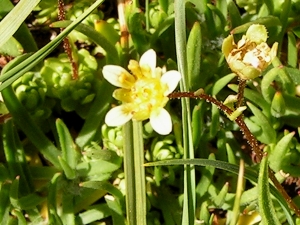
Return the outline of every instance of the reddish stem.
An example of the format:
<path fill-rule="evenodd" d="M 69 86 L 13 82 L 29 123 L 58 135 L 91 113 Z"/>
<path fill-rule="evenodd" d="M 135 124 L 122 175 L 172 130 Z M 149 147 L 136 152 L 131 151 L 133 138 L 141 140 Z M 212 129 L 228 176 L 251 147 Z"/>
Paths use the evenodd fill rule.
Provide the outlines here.
<path fill-rule="evenodd" d="M 63 47 L 71 63 L 72 69 L 72 78 L 75 80 L 79 79 L 78 78 L 78 68 L 77 64 L 74 60 L 72 53 L 72 51 L 70 43 L 68 38 L 66 36 L 63 41 Z M 65 15 L 64 4 L 63 0 L 58 0 L 58 17 L 59 21 L 65 20 Z M 60 28 L 61 31 L 63 31 L 63 28 Z"/>
<path fill-rule="evenodd" d="M 226 114 L 230 115 L 234 112 L 232 110 L 221 102 L 209 95 L 205 94 L 203 90 L 201 89 L 195 92 L 176 92 L 172 93 L 167 97 L 172 98 L 183 98 L 181 97 L 196 98 L 205 99 L 206 101 L 216 105 L 219 109 L 226 113 Z M 237 123 L 249 144 L 255 153 L 258 158 L 259 161 L 261 161 L 264 154 L 260 149 L 259 146 L 257 139 L 255 138 L 245 123 L 243 119 L 243 115 L 241 115 L 235 119 L 236 124 Z M 277 189 L 282 195 L 291 209 L 295 212 L 298 217 L 300 217 L 300 211 L 296 204 L 295 204 L 285 190 L 281 185 L 275 176 L 273 171 L 269 168 L 268 169 L 269 177 Z M 245 84 L 241 84 L 241 88 Z"/>

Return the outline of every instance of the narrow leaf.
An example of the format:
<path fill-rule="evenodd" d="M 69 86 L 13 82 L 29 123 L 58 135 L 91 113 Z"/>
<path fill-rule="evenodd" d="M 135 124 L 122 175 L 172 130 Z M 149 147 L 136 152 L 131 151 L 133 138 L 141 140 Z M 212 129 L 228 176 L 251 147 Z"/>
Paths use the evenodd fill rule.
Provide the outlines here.
<path fill-rule="evenodd" d="M 279 224 L 281 224 L 276 216 L 276 215 L 273 203 L 271 197 L 269 184 L 268 175 L 268 161 L 266 155 L 262 160 L 260 164 L 260 169 L 258 179 L 258 203 L 260 212 L 262 219 L 263 224 L 281 225 Z"/>

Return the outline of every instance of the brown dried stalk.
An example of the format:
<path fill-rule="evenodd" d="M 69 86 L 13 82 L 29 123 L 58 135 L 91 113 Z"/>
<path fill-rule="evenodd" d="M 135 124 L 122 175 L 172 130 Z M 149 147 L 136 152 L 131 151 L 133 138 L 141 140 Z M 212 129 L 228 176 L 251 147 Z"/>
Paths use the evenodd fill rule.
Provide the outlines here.
<path fill-rule="evenodd" d="M 233 114 L 233 110 L 232 110 L 221 102 L 209 95 L 205 94 L 203 89 L 199 89 L 198 91 L 194 92 L 177 92 L 172 93 L 167 97 L 172 98 L 180 98 L 184 97 L 193 98 L 198 98 L 206 100 L 206 101 L 216 105 L 217 107 L 225 113 L 229 115 Z M 251 132 L 247 126 L 243 119 L 243 115 L 241 115 L 235 119 L 236 124 L 237 123 L 245 137 L 252 149 L 255 153 L 259 161 L 261 161 L 264 155 L 264 154 L 259 147 L 258 141 L 257 140 Z M 298 217 L 300 217 L 300 210 L 297 206 L 292 200 L 275 176 L 273 171 L 269 168 L 268 169 L 269 177 L 277 189 L 282 195 L 291 209 L 295 212 Z"/>
<path fill-rule="evenodd" d="M 72 78 L 75 80 L 79 79 L 78 78 L 78 66 L 76 62 L 75 62 L 73 57 L 72 52 L 71 46 L 68 38 L 67 37 L 63 39 L 63 47 L 71 63 L 72 69 Z M 58 0 L 58 17 L 59 21 L 65 20 L 65 15 L 64 4 L 63 0 Z M 60 29 L 62 32 L 64 28 L 60 28 Z"/>

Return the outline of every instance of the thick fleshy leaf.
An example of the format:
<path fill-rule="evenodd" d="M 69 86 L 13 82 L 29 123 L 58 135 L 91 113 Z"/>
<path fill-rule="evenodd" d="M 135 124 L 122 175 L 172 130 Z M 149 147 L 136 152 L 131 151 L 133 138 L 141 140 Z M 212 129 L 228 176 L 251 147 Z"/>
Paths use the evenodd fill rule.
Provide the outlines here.
<path fill-rule="evenodd" d="M 152 49 L 151 49 L 147 51 L 141 56 L 139 63 L 140 66 L 145 66 L 145 65 L 150 67 L 151 69 L 152 75 L 155 71 L 156 65 L 156 54 L 154 50 Z"/>
<path fill-rule="evenodd" d="M 123 67 L 114 65 L 106 65 L 105 67 L 104 65 L 102 72 L 105 79 L 110 83 L 115 86 L 129 89 L 135 81 L 134 77 L 126 70 Z M 123 76 L 124 76 L 125 79 L 122 80 L 122 83 L 120 77 Z"/>
<path fill-rule="evenodd" d="M 161 82 L 167 84 L 168 88 L 168 90 L 164 93 L 166 96 L 172 92 L 174 91 L 178 84 L 181 78 L 181 74 L 177 71 L 174 70 L 170 71 L 169 71 L 163 74 L 161 78 Z"/>
<path fill-rule="evenodd" d="M 154 130 L 158 133 L 162 135 L 166 135 L 170 133 L 172 130 L 172 123 L 170 114 L 163 108 L 161 108 L 159 113 L 158 114 L 154 113 L 150 116 L 150 123 Z"/>
<path fill-rule="evenodd" d="M 122 105 L 113 108 L 106 114 L 105 119 L 105 123 L 109 126 L 120 126 L 126 123 L 127 122 L 132 118 L 132 114 L 128 114 L 124 113 L 124 110 Z"/>

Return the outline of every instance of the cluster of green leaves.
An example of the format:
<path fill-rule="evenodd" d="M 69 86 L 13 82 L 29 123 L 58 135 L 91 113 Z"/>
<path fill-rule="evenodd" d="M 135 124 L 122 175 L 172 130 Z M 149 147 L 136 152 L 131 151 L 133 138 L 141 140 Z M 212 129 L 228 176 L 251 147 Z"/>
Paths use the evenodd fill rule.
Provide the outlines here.
<path fill-rule="evenodd" d="M 52 27 L 65 29 L 46 45 L 38 50 L 37 44 L 24 21 L 32 11 L 35 17 L 33 25 L 47 26 L 56 20 L 57 3 L 53 0 L 21 0 L 15 8 L 9 0 L 0 0 L 0 15 L 3 19 L 0 24 L 0 54 L 16 57 L 1 70 L 0 85 L 4 102 L 1 106 L 1 113 L 10 113 L 12 119 L 5 120 L 1 126 L 0 197 L 0 220 L 2 224 L 99 224 L 109 217 L 114 224 L 125 224 L 126 217 L 130 224 L 211 224 L 215 221 L 230 224 L 255 224 L 261 221 L 265 224 L 296 224 L 298 220 L 281 195 L 268 181 L 268 164 L 281 181 L 285 179 L 279 175 L 281 170 L 296 179 L 299 175 L 300 142 L 298 137 L 300 124 L 299 97 L 300 79 L 297 40 L 299 36 L 299 1 L 269 1 L 205 1 L 194 0 L 184 1 L 162 0 L 146 2 L 141 5 L 136 0 L 125 7 L 126 22 L 130 36 L 127 50 L 119 43 L 120 34 L 116 15 L 103 12 L 97 7 L 103 3 L 116 10 L 110 1 L 70 1 L 67 20 L 53 23 Z M 172 101 L 167 107 L 172 116 L 174 132 L 164 138 L 154 133 L 149 123 L 126 125 L 123 132 L 120 128 L 107 128 L 102 119 L 112 103 L 112 86 L 101 78 L 101 67 L 108 64 L 125 65 L 129 58 L 136 58 L 151 47 L 160 56 L 157 63 L 170 69 L 178 69 L 183 76 L 180 86 L 180 91 L 193 91 L 203 87 L 205 92 L 221 100 L 238 91 L 236 75 L 230 72 L 221 52 L 222 39 L 232 32 L 237 40 L 254 22 L 265 25 L 269 33 L 269 44 L 277 41 L 280 47 L 278 57 L 262 76 L 248 83 L 244 93 L 247 107 L 244 117 L 246 124 L 268 154 L 259 165 L 252 162 L 247 144 L 237 126 L 215 106 L 205 101 L 185 99 Z M 65 53 L 48 56 L 69 33 L 73 56 L 78 65 L 79 79 L 72 80 L 72 67 Z M 83 122 L 79 129 L 71 124 L 66 125 L 63 121 L 75 113 Z M 217 211 L 227 212 L 223 218 L 217 216 Z M 142 166 L 145 160 L 155 162 Z M 248 182 L 243 181 L 243 173 Z M 88 51 L 81 46 L 88 46 Z M 242 158 L 245 163 L 239 163 Z M 295 202 L 300 202 L 297 196 Z"/>

